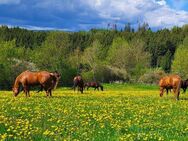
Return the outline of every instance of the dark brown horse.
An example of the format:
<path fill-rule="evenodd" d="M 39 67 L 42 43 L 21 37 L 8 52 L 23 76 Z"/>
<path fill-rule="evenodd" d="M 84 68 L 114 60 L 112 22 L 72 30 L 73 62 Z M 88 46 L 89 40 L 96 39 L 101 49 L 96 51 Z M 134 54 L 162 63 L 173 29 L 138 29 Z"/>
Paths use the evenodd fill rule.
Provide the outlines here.
<path fill-rule="evenodd" d="M 168 75 L 170 76 L 166 76 L 160 79 L 159 83 L 160 89 L 160 95 L 162 98 L 164 91 L 164 89 L 168 90 L 169 89 L 173 89 L 174 95 L 175 93 L 176 100 L 179 100 L 179 97 L 181 85 L 181 80 L 180 76 L 176 75 Z"/>
<path fill-rule="evenodd" d="M 24 91 L 26 95 L 26 96 L 30 96 L 29 91 L 31 86 L 40 85 L 42 89 L 44 89 L 46 92 L 47 97 L 48 95 L 52 96 L 52 91 L 57 85 L 61 76 L 60 75 L 58 72 L 51 73 L 46 71 L 32 72 L 27 70 L 23 72 L 19 75 L 17 77 L 14 84 L 13 89 L 14 96 L 17 96 L 19 94 L 20 90 L 20 86 L 22 86 Z"/>
<path fill-rule="evenodd" d="M 73 86 L 74 92 L 77 86 L 79 88 L 77 89 L 81 91 L 82 94 L 83 92 L 84 86 L 84 82 L 81 76 L 75 76 L 73 80 L 74 85 Z"/>
<path fill-rule="evenodd" d="M 101 91 L 103 91 L 103 86 L 98 82 L 88 82 L 84 84 L 84 87 L 88 89 L 87 90 L 91 87 L 95 88 L 93 89 L 96 90 L 97 89 L 98 91 L 100 87 Z"/>
<path fill-rule="evenodd" d="M 188 79 L 184 80 L 182 80 L 181 87 L 183 89 L 183 93 L 185 93 L 188 86 Z"/>

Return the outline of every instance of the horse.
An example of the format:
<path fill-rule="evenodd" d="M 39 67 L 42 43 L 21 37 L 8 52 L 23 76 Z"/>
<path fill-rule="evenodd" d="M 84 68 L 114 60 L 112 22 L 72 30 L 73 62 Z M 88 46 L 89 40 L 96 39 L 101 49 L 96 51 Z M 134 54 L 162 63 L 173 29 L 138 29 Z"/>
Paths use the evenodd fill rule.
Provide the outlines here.
<path fill-rule="evenodd" d="M 175 93 L 176 100 L 179 100 L 179 97 L 181 85 L 182 81 L 180 76 L 176 75 L 168 75 L 170 76 L 166 76 L 160 79 L 159 83 L 160 91 L 160 95 L 162 98 L 164 91 L 164 89 L 168 90 L 169 89 L 173 89 L 174 95 Z"/>
<path fill-rule="evenodd" d="M 183 93 L 185 93 L 188 86 L 188 79 L 184 80 L 182 80 L 181 87 L 183 89 Z"/>
<path fill-rule="evenodd" d="M 53 75 L 57 78 L 61 77 L 60 76 L 60 74 L 56 71 L 52 73 L 54 74 Z M 36 92 L 38 93 L 42 91 L 44 90 L 42 89 L 44 89 L 42 85 L 41 85 L 39 90 Z M 55 89 L 57 85 L 53 88 Z"/>
<path fill-rule="evenodd" d="M 183 93 L 185 93 L 188 86 L 188 79 L 184 80 L 182 80 L 181 83 L 181 88 L 183 89 Z M 166 88 L 166 91 L 167 95 L 169 90 L 171 93 L 171 88 Z"/>
<path fill-rule="evenodd" d="M 49 96 L 49 95 L 52 96 L 52 90 L 55 89 L 58 83 L 61 76 L 57 71 L 53 72 L 41 71 L 36 72 L 32 72 L 28 70 L 26 70 L 16 77 L 12 90 L 15 97 L 20 93 L 20 86 L 22 86 L 25 93 L 26 97 L 29 96 L 30 98 L 29 90 L 30 92 L 30 87 L 33 86 L 37 85 L 42 86 L 40 87 L 46 91 L 46 95 Z"/>
<path fill-rule="evenodd" d="M 93 89 L 96 90 L 97 89 L 98 91 L 100 87 L 101 91 L 103 91 L 103 86 L 98 82 L 88 82 L 84 84 L 84 87 L 88 88 L 87 89 L 87 90 L 91 87 L 95 88 Z"/>
<path fill-rule="evenodd" d="M 80 90 L 81 93 L 83 93 L 84 86 L 84 82 L 81 76 L 75 76 L 73 80 L 74 85 L 73 86 L 74 92 L 77 86 L 79 91 Z"/>

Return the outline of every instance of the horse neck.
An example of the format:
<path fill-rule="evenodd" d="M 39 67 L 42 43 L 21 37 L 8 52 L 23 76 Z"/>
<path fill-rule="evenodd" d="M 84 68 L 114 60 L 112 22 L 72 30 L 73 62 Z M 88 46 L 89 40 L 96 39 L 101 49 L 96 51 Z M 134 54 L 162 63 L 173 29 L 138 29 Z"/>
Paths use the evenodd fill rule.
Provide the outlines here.
<path fill-rule="evenodd" d="M 19 78 L 16 78 L 15 82 L 13 87 L 15 88 L 19 88 L 19 84 L 20 84 Z"/>

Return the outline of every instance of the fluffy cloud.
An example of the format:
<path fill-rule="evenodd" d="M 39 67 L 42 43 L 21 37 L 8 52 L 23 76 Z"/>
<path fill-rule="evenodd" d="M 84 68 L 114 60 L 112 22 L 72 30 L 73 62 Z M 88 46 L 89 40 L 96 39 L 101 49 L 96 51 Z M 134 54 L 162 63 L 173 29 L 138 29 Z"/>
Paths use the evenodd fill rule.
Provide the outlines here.
<path fill-rule="evenodd" d="M 117 1 L 111 0 L 89 0 L 84 4 L 87 4 L 92 9 L 96 11 L 96 12 L 101 18 L 109 20 L 116 20 L 120 22 L 135 22 L 136 20 L 140 20 L 140 22 L 148 22 L 151 27 L 169 27 L 169 28 L 175 25 L 176 26 L 180 26 L 184 24 L 188 23 L 188 12 L 185 11 L 172 9 L 170 6 L 168 6 L 165 0 L 125 0 L 115 0 Z M 84 3 L 84 0 L 80 1 Z"/>
<path fill-rule="evenodd" d="M 42 27 L 52 29 L 58 29 L 81 30 L 86 30 L 92 28 L 96 28 L 107 27 L 107 23 L 116 23 L 120 26 L 123 27 L 125 23 L 129 22 L 134 25 L 138 20 L 141 22 L 148 22 L 151 28 L 162 28 L 167 27 L 169 28 L 175 25 L 178 26 L 188 23 L 188 12 L 186 11 L 180 10 L 180 8 L 173 8 L 177 1 L 182 1 L 180 5 L 182 6 L 186 2 L 183 0 L 169 0 L 171 5 L 165 0 L 21 0 L 0 0 L 0 7 L 1 11 L 0 16 L 1 16 L 0 23 L 11 24 L 17 24 L 16 21 L 23 21 L 23 25 L 19 22 L 19 26 L 29 25 L 32 29 L 33 26 L 35 30 L 37 26 L 41 29 Z M 11 6 L 7 7 L 1 6 L 1 4 L 19 4 L 15 6 Z M 17 20 L 11 20 L 15 18 Z M 1 20 L 4 19 L 4 21 Z"/>

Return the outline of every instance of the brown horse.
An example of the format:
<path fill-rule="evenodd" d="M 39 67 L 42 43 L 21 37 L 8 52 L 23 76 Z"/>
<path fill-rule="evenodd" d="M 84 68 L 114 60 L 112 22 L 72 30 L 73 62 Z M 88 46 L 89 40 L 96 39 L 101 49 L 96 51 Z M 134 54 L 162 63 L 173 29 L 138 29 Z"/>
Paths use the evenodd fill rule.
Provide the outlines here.
<path fill-rule="evenodd" d="M 97 89 L 98 91 L 100 87 L 101 91 L 103 91 L 103 86 L 98 82 L 88 82 L 84 84 L 84 87 L 88 88 L 87 89 L 87 90 L 91 87 L 95 88 L 93 89 L 96 90 Z"/>
<path fill-rule="evenodd" d="M 159 83 L 160 89 L 160 95 L 162 98 L 164 91 L 164 89 L 168 90 L 169 89 L 173 89 L 173 91 L 176 97 L 176 100 L 179 100 L 179 97 L 181 85 L 181 80 L 180 76 L 176 75 L 168 75 L 170 76 L 166 76 L 160 79 Z"/>
<path fill-rule="evenodd" d="M 181 83 L 181 88 L 183 89 L 183 93 L 185 93 L 188 86 L 188 79 L 184 80 L 182 80 Z M 167 95 L 169 90 L 171 93 L 171 88 L 166 88 Z"/>
<path fill-rule="evenodd" d="M 32 72 L 27 70 L 23 72 L 19 75 L 17 77 L 14 84 L 13 89 L 14 96 L 17 96 L 19 94 L 20 90 L 20 85 L 22 86 L 24 91 L 26 95 L 26 96 L 30 96 L 29 91 L 30 91 L 30 87 L 36 85 L 40 85 L 42 89 L 44 89 L 46 92 L 47 97 L 48 95 L 52 96 L 52 89 L 56 88 L 57 85 L 61 76 L 60 75 L 58 72 L 55 72 L 51 73 L 46 71 Z"/>
<path fill-rule="evenodd" d="M 75 76 L 73 80 L 74 85 L 73 86 L 74 92 L 77 86 L 79 88 L 77 89 L 81 91 L 82 94 L 83 92 L 84 86 L 84 82 L 81 76 Z"/>

